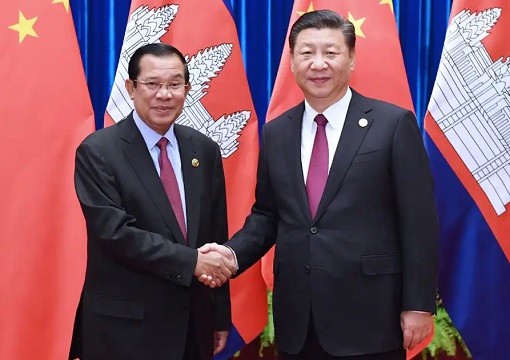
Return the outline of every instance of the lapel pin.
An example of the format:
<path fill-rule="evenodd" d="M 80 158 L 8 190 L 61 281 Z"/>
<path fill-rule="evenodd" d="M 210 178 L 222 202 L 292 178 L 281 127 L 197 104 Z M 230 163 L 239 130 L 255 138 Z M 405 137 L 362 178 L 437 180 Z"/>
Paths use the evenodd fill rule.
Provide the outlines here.
<path fill-rule="evenodd" d="M 199 160 L 195 158 L 193 158 L 191 162 L 192 166 L 195 168 L 197 168 L 199 165 Z"/>
<path fill-rule="evenodd" d="M 360 127 L 364 128 L 365 127 L 368 125 L 368 120 L 364 118 L 361 118 L 358 123 Z"/>

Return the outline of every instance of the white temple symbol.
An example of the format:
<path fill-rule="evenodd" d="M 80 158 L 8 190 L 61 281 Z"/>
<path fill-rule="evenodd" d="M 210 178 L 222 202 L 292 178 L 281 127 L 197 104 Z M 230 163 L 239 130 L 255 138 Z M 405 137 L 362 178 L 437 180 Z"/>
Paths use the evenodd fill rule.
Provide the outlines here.
<path fill-rule="evenodd" d="M 237 150 L 239 145 L 238 139 L 243 129 L 250 119 L 251 110 L 240 110 L 234 113 L 222 116 L 215 120 L 200 100 L 207 95 L 211 79 L 220 75 L 224 65 L 232 53 L 233 44 L 224 43 L 203 49 L 190 58 L 186 55 L 190 76 L 190 83 L 191 87 L 186 99 L 183 112 L 175 122 L 197 129 L 218 143 L 223 157 L 227 158 Z M 178 13 L 179 5 L 173 4 L 151 9 L 147 6 L 141 6 L 134 10 L 130 16 L 127 26 L 116 75 L 111 94 L 107 107 L 107 112 L 115 122 L 122 120 L 134 109 L 133 104 L 125 88 L 125 81 L 128 77 L 128 66 L 129 60 L 137 48 L 147 44 L 161 42 L 160 38 L 168 32 L 168 28 Z"/>
<path fill-rule="evenodd" d="M 481 41 L 488 36 L 489 32 L 496 23 L 502 11 L 499 7 L 476 13 L 464 10 L 453 18 L 448 28 L 438 73 L 428 109 L 437 124 L 483 190 L 497 215 L 502 215 L 506 210 L 504 206 L 510 202 L 510 78 L 509 59 L 493 61 Z"/>

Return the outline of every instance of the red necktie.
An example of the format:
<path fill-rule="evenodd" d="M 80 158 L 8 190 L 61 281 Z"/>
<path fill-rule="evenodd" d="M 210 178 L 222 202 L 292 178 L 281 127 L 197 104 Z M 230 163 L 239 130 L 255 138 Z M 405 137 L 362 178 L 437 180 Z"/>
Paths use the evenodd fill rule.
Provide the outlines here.
<path fill-rule="evenodd" d="M 160 177 L 169 200 L 182 232 L 185 239 L 187 238 L 187 234 L 184 214 L 182 205 L 182 201 L 179 190 L 176 176 L 171 163 L 168 157 L 167 146 L 169 141 L 163 136 L 156 144 L 160 151 L 159 157 Z"/>
<path fill-rule="evenodd" d="M 306 184 L 306 188 L 309 206 L 312 219 L 315 218 L 320 200 L 322 196 L 326 183 L 328 175 L 329 159 L 329 153 L 325 127 L 328 121 L 323 114 L 318 114 L 314 120 L 317 124 L 317 128 L 309 166 Z"/>

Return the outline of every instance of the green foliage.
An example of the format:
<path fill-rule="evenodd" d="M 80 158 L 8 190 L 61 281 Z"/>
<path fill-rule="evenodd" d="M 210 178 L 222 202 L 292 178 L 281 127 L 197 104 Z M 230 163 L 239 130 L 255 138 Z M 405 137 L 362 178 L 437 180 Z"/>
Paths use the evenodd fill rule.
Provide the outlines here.
<path fill-rule="evenodd" d="M 457 352 L 459 346 L 466 355 L 471 359 L 471 354 L 462 339 L 458 331 L 454 326 L 447 312 L 440 301 L 437 302 L 436 315 L 434 321 L 434 337 L 426 349 L 422 353 L 422 359 L 424 360 L 430 358 L 437 359 L 440 353 L 445 353 L 449 356 L 454 356 Z"/>
<path fill-rule="evenodd" d="M 273 346 L 275 342 L 274 324 L 273 320 L 272 297 L 272 292 L 268 291 L 267 295 L 268 307 L 268 322 L 262 333 L 260 335 L 260 343 L 259 356 L 262 357 L 262 353 L 265 348 Z"/>

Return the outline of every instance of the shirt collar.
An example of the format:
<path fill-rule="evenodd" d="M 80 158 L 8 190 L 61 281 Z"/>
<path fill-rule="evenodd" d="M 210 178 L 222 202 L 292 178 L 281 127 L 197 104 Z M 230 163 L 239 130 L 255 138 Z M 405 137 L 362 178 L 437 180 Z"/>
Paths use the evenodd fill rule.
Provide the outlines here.
<path fill-rule="evenodd" d="M 327 119 L 329 124 L 335 129 L 341 129 L 345 120 L 345 116 L 352 97 L 352 90 L 348 87 L 345 95 L 339 100 L 331 105 L 322 113 Z M 317 111 L 315 111 L 305 99 L 305 109 L 303 118 L 304 120 L 303 125 L 313 129 L 313 127 L 315 116 L 319 114 Z"/>
<path fill-rule="evenodd" d="M 149 151 L 152 149 L 161 138 L 162 136 L 148 126 L 140 117 L 135 110 L 133 113 L 133 119 L 143 138 Z M 174 127 L 173 123 L 163 137 L 167 138 L 171 147 L 176 149 L 177 144 L 177 140 L 175 134 Z"/>

